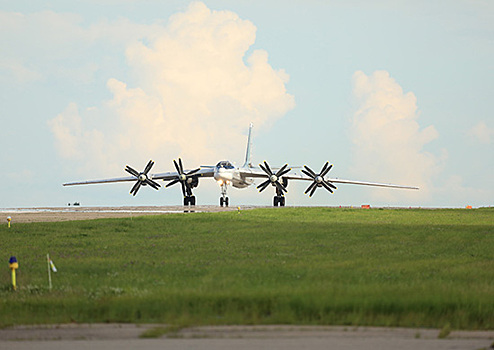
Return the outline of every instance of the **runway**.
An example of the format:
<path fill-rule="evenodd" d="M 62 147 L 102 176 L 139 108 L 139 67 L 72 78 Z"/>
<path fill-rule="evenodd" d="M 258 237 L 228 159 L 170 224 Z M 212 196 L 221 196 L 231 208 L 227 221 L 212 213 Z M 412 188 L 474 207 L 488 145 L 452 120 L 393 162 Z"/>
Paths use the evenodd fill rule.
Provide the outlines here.
<path fill-rule="evenodd" d="M 0 215 L 7 219 L 9 215 L 12 219 L 12 224 L 18 223 L 41 222 L 50 222 L 94 219 L 105 218 L 115 218 L 134 217 L 148 215 L 158 215 L 174 213 L 189 213 L 214 212 L 237 211 L 239 207 L 224 207 L 208 205 L 206 206 L 192 206 L 188 207 L 182 206 L 162 206 L 108 207 L 80 207 L 76 206 L 66 207 L 51 207 L 29 208 L 12 208 L 0 209 Z M 239 210 L 246 210 L 254 208 L 254 206 L 242 206 Z"/>

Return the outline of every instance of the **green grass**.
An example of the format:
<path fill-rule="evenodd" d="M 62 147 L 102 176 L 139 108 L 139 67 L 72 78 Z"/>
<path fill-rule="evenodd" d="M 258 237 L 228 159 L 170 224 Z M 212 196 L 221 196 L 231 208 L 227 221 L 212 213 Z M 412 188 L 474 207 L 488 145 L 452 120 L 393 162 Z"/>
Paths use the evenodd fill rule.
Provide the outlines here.
<path fill-rule="evenodd" d="M 393 210 L 360 210 L 329 208 L 279 208 L 217 213 L 174 214 L 123 219 L 109 219 L 53 223 L 14 224 L 10 230 L 5 225 L 0 228 L 0 258 L 5 262 L 0 277 L 0 325 L 78 322 L 113 322 L 166 323 L 178 326 L 209 324 L 315 324 L 429 327 L 456 329 L 494 329 L 494 211 L 489 209 Z M 15 255 L 19 261 L 17 293 L 10 290 L 9 255 Z M 53 290 L 48 289 L 46 256 L 48 252 L 59 271 L 52 274 Z"/>

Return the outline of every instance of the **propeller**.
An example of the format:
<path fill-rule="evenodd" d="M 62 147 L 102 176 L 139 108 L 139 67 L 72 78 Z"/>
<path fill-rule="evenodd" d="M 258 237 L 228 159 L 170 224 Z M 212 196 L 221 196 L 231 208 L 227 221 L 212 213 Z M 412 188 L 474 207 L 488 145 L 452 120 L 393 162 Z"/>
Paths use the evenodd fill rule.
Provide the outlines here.
<path fill-rule="evenodd" d="M 313 183 L 306 189 L 305 194 L 306 194 L 310 191 L 309 198 L 313 195 L 315 191 L 318 187 L 323 187 L 330 192 L 333 193 L 333 189 L 338 189 L 332 183 L 324 179 L 324 177 L 331 169 L 333 165 L 326 162 L 321 170 L 321 173 L 317 174 L 307 166 L 305 164 L 304 167 L 305 169 L 300 170 L 305 174 L 313 179 Z"/>
<path fill-rule="evenodd" d="M 265 160 L 264 162 L 264 166 L 261 164 L 259 164 L 260 168 L 268 175 L 268 179 L 262 183 L 257 186 L 257 187 L 261 193 L 270 184 L 274 185 L 280 192 L 287 192 L 286 187 L 279 181 L 283 175 L 284 175 L 292 169 L 290 168 L 287 169 L 288 163 L 283 166 L 274 174 L 269 166 Z"/>
<path fill-rule="evenodd" d="M 145 186 L 148 185 L 153 188 L 157 190 L 159 189 L 160 185 L 156 182 L 148 177 L 148 173 L 154 165 L 154 161 L 150 160 L 146 166 L 143 172 L 138 172 L 134 169 L 128 165 L 126 165 L 125 171 L 132 175 L 136 177 L 137 180 L 130 192 L 134 197 L 139 190 L 141 186 Z"/>
<path fill-rule="evenodd" d="M 178 174 L 176 178 L 169 182 L 165 187 L 169 187 L 179 182 L 181 183 L 182 191 L 184 197 L 188 196 L 192 196 L 192 192 L 189 180 L 193 178 L 189 176 L 194 174 L 200 170 L 200 168 L 195 169 L 190 171 L 186 173 L 184 171 L 182 162 L 180 158 L 179 157 L 178 162 L 174 159 L 173 161 Z"/>

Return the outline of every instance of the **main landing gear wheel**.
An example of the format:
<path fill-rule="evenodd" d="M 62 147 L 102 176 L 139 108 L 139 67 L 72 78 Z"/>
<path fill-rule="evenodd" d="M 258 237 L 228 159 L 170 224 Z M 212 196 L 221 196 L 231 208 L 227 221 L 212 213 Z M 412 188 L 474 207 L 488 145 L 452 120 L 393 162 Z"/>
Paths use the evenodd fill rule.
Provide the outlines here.
<path fill-rule="evenodd" d="M 279 205 L 280 206 L 284 207 L 285 205 L 285 197 L 283 196 L 275 196 L 273 202 L 273 204 L 275 207 Z"/>
<path fill-rule="evenodd" d="M 229 205 L 229 197 L 220 197 L 220 206 L 223 207 L 223 206 L 228 207 Z"/>
<path fill-rule="evenodd" d="M 194 196 L 187 196 L 185 197 L 184 198 L 184 206 L 189 206 L 187 205 L 195 206 L 196 204 L 196 197 Z"/>

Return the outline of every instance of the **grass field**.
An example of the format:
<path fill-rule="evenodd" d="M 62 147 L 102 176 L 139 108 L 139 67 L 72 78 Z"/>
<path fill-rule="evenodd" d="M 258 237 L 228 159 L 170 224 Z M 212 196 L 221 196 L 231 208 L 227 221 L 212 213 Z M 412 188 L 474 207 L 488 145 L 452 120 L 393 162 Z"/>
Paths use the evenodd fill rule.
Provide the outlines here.
<path fill-rule="evenodd" d="M 16 224 L 8 230 L 6 224 L 0 228 L 0 257 L 4 262 L 0 283 L 0 325 L 79 322 L 161 322 L 176 325 L 225 324 L 314 324 L 425 327 L 460 329 L 494 329 L 494 209 L 395 210 L 381 209 L 362 210 L 327 208 L 280 208 L 217 213 L 172 214 L 134 218 L 47 223 Z M 14 254 L 19 262 L 16 293 L 11 290 L 8 258 Z M 59 271 L 52 274 L 53 290 L 48 289 L 47 252 Z"/>

